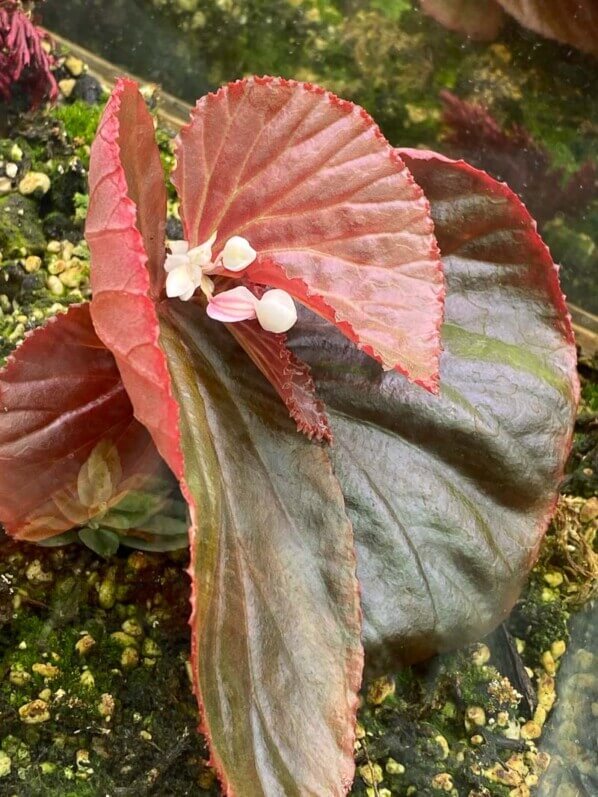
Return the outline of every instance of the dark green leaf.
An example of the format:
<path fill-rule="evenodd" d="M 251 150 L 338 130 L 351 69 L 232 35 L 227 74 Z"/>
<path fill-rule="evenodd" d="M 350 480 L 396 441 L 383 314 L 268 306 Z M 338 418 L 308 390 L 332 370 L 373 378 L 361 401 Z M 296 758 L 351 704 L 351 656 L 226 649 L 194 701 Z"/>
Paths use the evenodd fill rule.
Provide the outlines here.
<path fill-rule="evenodd" d="M 185 527 L 185 532 L 177 535 L 165 536 L 154 535 L 141 537 L 133 534 L 119 537 L 120 544 L 133 549 L 156 552 L 164 552 L 178 550 L 188 547 L 188 537 L 187 530 Z"/>
<path fill-rule="evenodd" d="M 185 472 L 195 522 L 192 567 L 194 581 L 193 662 L 196 689 L 203 704 L 205 729 L 210 738 L 215 763 L 230 793 L 251 797 L 318 794 L 345 795 L 353 776 L 353 724 L 361 673 L 358 596 L 351 529 L 326 451 L 297 434 L 284 405 L 220 324 L 209 321 L 200 307 L 180 302 L 161 307 L 161 345 L 167 354 L 174 392 L 181 411 L 180 426 Z"/>
<path fill-rule="evenodd" d="M 524 207 L 507 188 L 468 166 L 425 155 L 417 159 L 405 154 L 409 167 L 431 201 L 447 282 L 440 398 L 430 396 L 395 373 L 386 373 L 315 316 L 303 320 L 289 341 L 299 356 L 311 365 L 318 389 L 328 408 L 335 440 L 331 451 L 336 472 L 341 482 L 356 535 L 366 643 L 372 665 L 386 667 L 412 661 L 481 637 L 507 615 L 532 564 L 554 506 L 571 437 L 577 391 L 574 344 L 555 268 Z"/>
<path fill-rule="evenodd" d="M 76 530 L 69 530 L 53 537 L 50 537 L 43 540 L 39 540 L 37 544 L 43 547 L 58 547 L 70 544 L 78 541 L 78 536 Z"/>

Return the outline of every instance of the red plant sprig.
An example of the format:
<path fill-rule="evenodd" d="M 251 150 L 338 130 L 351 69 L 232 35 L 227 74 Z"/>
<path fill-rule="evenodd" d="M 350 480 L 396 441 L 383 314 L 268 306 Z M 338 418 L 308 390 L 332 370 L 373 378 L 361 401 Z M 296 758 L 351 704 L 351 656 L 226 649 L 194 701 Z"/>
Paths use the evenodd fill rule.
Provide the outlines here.
<path fill-rule="evenodd" d="M 43 43 L 48 37 L 47 33 L 40 27 L 34 24 L 29 15 L 18 0 L 0 0 L 0 95 L 6 102 L 14 96 L 17 82 L 25 91 L 33 108 L 46 99 L 52 101 L 56 99 L 58 92 L 57 83 L 52 73 L 53 57 L 44 50 Z"/>

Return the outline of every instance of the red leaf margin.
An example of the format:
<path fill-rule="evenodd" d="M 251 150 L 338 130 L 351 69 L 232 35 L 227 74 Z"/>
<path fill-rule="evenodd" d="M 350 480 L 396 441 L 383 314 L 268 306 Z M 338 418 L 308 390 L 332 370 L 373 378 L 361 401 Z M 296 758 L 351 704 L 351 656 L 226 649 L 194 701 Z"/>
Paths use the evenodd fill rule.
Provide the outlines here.
<path fill-rule="evenodd" d="M 98 335 L 115 356 L 127 391 L 133 399 L 135 414 L 149 429 L 160 452 L 178 480 L 189 509 L 191 523 L 189 529 L 190 560 L 194 559 L 196 543 L 198 509 L 184 477 L 184 464 L 180 434 L 180 411 L 174 395 L 165 354 L 159 345 L 160 329 L 154 301 L 150 299 L 151 289 L 144 241 L 136 225 L 138 208 L 129 197 L 125 173 L 120 161 L 119 113 L 124 102 L 137 102 L 138 88 L 136 81 L 119 77 L 104 111 L 91 151 L 89 179 L 90 198 L 85 231 L 92 259 L 91 278 L 92 292 L 91 313 Z M 105 230 L 114 236 L 114 228 L 106 227 L 106 219 L 116 218 L 120 223 L 120 245 L 125 252 L 130 278 L 124 286 L 112 280 L 112 268 L 106 268 L 108 258 L 100 253 Z M 124 344 L 130 332 L 125 319 L 135 317 L 138 312 L 142 321 L 135 326 L 144 338 L 136 370 L 126 362 L 130 352 Z M 191 631 L 191 651 L 197 650 L 195 615 L 196 595 L 191 563 L 187 571 L 191 587 L 189 624 Z M 204 715 L 196 667 L 192 667 L 193 675 L 192 686 L 200 711 L 200 731 L 210 740 L 209 731 L 203 720 Z M 165 436 L 151 415 L 161 404 L 171 431 Z M 111 190 L 98 200 L 98 190 L 109 178 Z M 218 759 L 213 763 L 226 789 L 226 781 Z M 144 384 L 153 393 L 148 404 L 144 396 Z M 115 308 L 114 299 L 118 291 L 122 294 Z M 147 123 L 153 127 L 148 111 Z"/>
<path fill-rule="evenodd" d="M 412 275 L 417 282 L 425 282 L 430 292 L 414 298 L 425 304 L 426 312 L 434 321 L 416 337 L 418 348 L 411 351 L 411 359 L 416 365 L 410 368 L 403 365 L 397 351 L 392 361 L 375 350 L 375 343 L 368 343 L 352 321 L 344 317 L 307 280 L 297 274 L 286 275 L 290 265 L 276 262 L 276 256 L 260 255 L 243 275 L 253 282 L 286 290 L 301 302 L 335 325 L 366 354 L 382 363 L 385 369 L 394 369 L 432 393 L 439 393 L 440 330 L 442 321 L 445 290 L 439 251 L 433 233 L 429 203 L 395 149 L 391 147 L 370 115 L 363 109 L 314 84 L 267 76 L 256 76 L 229 83 L 201 98 L 192 110 L 189 123 L 182 128 L 176 140 L 177 165 L 171 178 L 181 201 L 181 215 L 186 238 L 194 247 L 213 234 L 212 221 L 220 230 L 230 224 L 222 239 L 239 232 L 231 222 L 232 207 L 247 185 L 256 184 L 251 177 L 239 188 L 238 180 L 255 154 L 251 145 L 244 156 L 230 202 L 211 220 L 209 212 L 209 195 L 215 203 L 221 202 L 230 186 L 209 192 L 232 122 L 227 103 L 242 102 L 251 94 L 249 109 L 260 109 L 259 136 L 266 128 L 271 116 L 279 114 L 286 106 L 275 107 L 275 89 L 292 89 L 295 96 L 315 96 L 324 99 L 322 107 L 335 112 L 334 120 L 352 117 L 361 137 L 365 132 L 375 144 L 366 153 L 379 159 L 378 167 L 386 158 L 392 164 L 396 195 L 404 201 L 400 191 L 411 190 L 408 202 L 417 207 L 419 215 L 400 231 L 426 238 L 419 253 L 414 247 L 414 259 L 419 264 L 427 262 L 429 272 L 424 280 L 419 274 Z M 234 151 L 247 145 L 249 138 L 254 143 L 255 131 L 234 133 L 240 137 Z M 225 132 L 214 145 L 202 124 L 212 124 L 216 137 L 225 123 Z M 404 311 L 401 327 L 405 339 L 409 337 L 413 322 Z M 265 219 L 253 213 L 242 226 L 258 224 Z M 202 165 L 206 167 L 207 176 L 200 191 L 197 184 Z M 259 95 L 264 87 L 272 89 L 272 97 Z M 293 129 L 297 130 L 311 113 L 311 108 Z M 316 129 L 316 135 L 333 124 L 329 119 L 325 127 Z M 315 134 L 305 132 L 303 140 L 311 140 Z M 418 224 L 430 223 L 425 231 L 419 229 Z M 394 349 L 401 347 L 398 335 L 394 342 Z M 321 274 L 324 284 L 329 280 L 329 275 Z M 231 129 L 236 131 L 243 126 L 241 122 Z M 385 264 L 384 268 L 391 274 L 393 270 Z M 412 373 L 418 367 L 422 376 Z M 217 240 L 216 251 L 223 244 Z M 216 122 L 209 115 L 218 115 Z M 232 276 L 221 268 L 220 273 Z"/>
<path fill-rule="evenodd" d="M 559 311 L 562 333 L 568 343 L 575 347 L 575 338 L 571 316 L 566 303 L 566 297 L 561 288 L 559 278 L 560 266 L 553 261 L 549 248 L 539 234 L 537 224 L 518 195 L 505 183 L 497 180 L 484 171 L 475 167 L 463 160 L 455 160 L 430 150 L 409 148 L 398 148 L 398 152 L 405 160 L 413 162 L 421 161 L 425 162 L 436 161 L 452 164 L 465 173 L 469 174 L 483 185 L 488 191 L 503 198 L 515 211 L 519 219 L 521 228 L 530 242 L 530 249 L 538 251 L 538 260 L 541 274 L 545 276 L 547 289 L 553 300 L 555 308 Z M 577 396 L 579 399 L 579 381 L 577 377 Z"/>
<path fill-rule="evenodd" d="M 309 366 L 301 360 L 287 347 L 287 335 L 265 332 L 256 321 L 245 321 L 227 325 L 229 331 L 276 390 L 286 406 L 299 431 L 303 433 L 311 440 L 332 442 L 333 438 L 324 402 L 319 399 Z"/>
<path fill-rule="evenodd" d="M 198 508 L 186 481 L 180 431 L 180 409 L 175 399 L 166 357 L 159 343 L 160 329 L 156 303 L 151 299 L 152 287 L 147 267 L 148 261 L 143 236 L 137 228 L 137 207 L 130 198 L 125 171 L 120 162 L 119 115 L 123 103 L 133 101 L 138 93 L 137 83 L 125 78 L 119 78 L 104 112 L 92 148 L 90 164 L 90 197 L 86 233 L 92 260 L 91 278 L 93 297 L 91 304 L 91 315 L 98 335 L 115 357 L 126 389 L 132 401 L 136 416 L 149 430 L 161 454 L 179 481 L 182 493 L 188 504 L 191 522 L 189 532 L 191 563 L 187 571 L 191 582 L 190 613 L 193 689 L 200 711 L 199 729 L 209 742 L 210 763 L 216 771 L 227 797 L 238 797 L 229 784 L 223 765 L 212 745 L 209 728 L 206 723 L 198 676 L 199 666 L 193 657 L 198 647 L 196 624 L 196 591 L 193 568 L 196 550 Z M 353 762 L 354 727 L 358 705 L 357 693 L 349 710 L 353 723 L 346 736 L 346 759 Z M 115 256 L 125 267 L 120 274 L 127 274 L 124 284 L 119 285 L 118 268 L 114 269 Z M 353 779 L 354 769 L 343 777 L 343 790 L 348 792 Z M 167 423 L 156 424 L 155 417 L 162 413 Z M 131 349 L 126 341 L 132 337 L 135 342 Z M 136 352 L 133 364 L 129 363 L 132 351 Z M 146 124 L 153 124 L 147 111 Z M 129 322 L 135 320 L 133 335 Z M 110 240 L 107 247 L 106 232 Z"/>

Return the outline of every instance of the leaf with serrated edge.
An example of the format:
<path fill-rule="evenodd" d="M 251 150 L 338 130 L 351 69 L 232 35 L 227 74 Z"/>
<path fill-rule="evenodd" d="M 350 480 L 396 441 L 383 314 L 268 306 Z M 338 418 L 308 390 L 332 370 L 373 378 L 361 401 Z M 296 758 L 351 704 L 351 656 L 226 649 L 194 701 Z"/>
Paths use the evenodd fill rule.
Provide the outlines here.
<path fill-rule="evenodd" d="M 523 205 L 508 188 L 462 162 L 455 163 L 432 153 L 400 152 L 430 199 L 447 282 L 440 397 L 435 398 L 413 388 L 402 376 L 384 372 L 318 318 L 302 319 L 289 337 L 291 347 L 311 365 L 317 387 L 328 407 L 335 443 L 330 451 L 355 530 L 368 662 L 376 669 L 414 661 L 479 638 L 507 616 L 533 563 L 556 501 L 571 438 L 578 394 L 575 347 L 557 270 Z"/>
<path fill-rule="evenodd" d="M 21 539 L 40 541 L 85 522 L 99 511 L 98 504 L 112 505 L 128 490 L 141 487 L 149 476 L 161 469 L 160 461 L 149 434 L 134 418 L 131 404 L 123 387 L 114 359 L 93 331 L 88 304 L 72 307 L 29 335 L 0 372 L 0 518 L 9 533 Z M 98 492 L 88 477 L 90 460 L 95 479 L 98 474 L 98 463 L 107 463 L 103 451 L 112 463 L 111 471 L 104 472 L 103 491 Z M 79 496 L 79 487 L 83 487 L 84 495 Z"/>
<path fill-rule="evenodd" d="M 191 113 L 191 122 L 181 130 L 176 149 L 177 165 L 172 178 L 179 195 L 186 238 L 194 247 L 218 232 L 213 254 L 217 257 L 227 240 L 236 234 L 245 237 L 259 254 L 252 265 L 238 276 L 284 290 L 335 324 L 367 353 L 430 390 L 436 390 L 443 297 L 443 279 L 427 201 L 399 157 L 364 110 L 314 85 L 276 78 L 251 78 L 230 84 L 200 99 Z"/>
<path fill-rule="evenodd" d="M 286 344 L 286 335 L 269 333 L 264 330 L 253 320 L 228 325 L 229 330 L 277 392 L 285 404 L 299 431 L 305 433 L 310 439 L 331 441 L 331 434 L 324 404 L 317 397 L 314 383 L 307 365 L 299 360 L 289 349 Z"/>

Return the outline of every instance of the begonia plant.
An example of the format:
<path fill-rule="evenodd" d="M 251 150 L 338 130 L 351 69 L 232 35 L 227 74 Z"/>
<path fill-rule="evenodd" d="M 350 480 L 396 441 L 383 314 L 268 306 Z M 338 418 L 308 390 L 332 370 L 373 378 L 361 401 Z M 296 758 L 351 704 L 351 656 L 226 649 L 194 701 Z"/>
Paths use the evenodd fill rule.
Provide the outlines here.
<path fill-rule="evenodd" d="M 392 149 L 365 111 L 313 85 L 273 78 L 253 78 L 233 83 L 199 100 L 176 142 L 177 165 L 172 176 L 180 201 L 184 241 L 165 241 L 166 189 L 151 117 L 134 81 L 119 79 L 105 110 L 91 153 L 87 238 L 91 252 L 92 304 L 72 308 L 29 336 L 0 373 L 0 516 L 11 535 L 26 540 L 47 539 L 89 516 L 107 516 L 128 494 L 152 483 L 163 459 L 179 481 L 189 509 L 193 683 L 214 766 L 228 795 L 343 795 L 352 783 L 354 730 L 364 651 L 371 670 L 396 667 L 477 639 L 504 620 L 518 595 L 551 517 L 571 439 L 578 392 L 574 339 L 556 268 L 525 207 L 507 187 L 468 165 L 428 151 Z"/>

